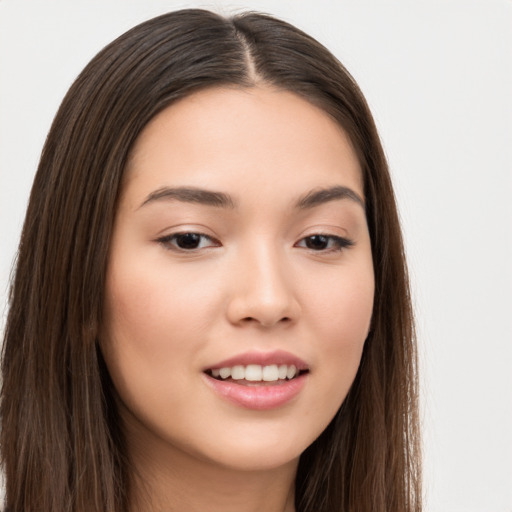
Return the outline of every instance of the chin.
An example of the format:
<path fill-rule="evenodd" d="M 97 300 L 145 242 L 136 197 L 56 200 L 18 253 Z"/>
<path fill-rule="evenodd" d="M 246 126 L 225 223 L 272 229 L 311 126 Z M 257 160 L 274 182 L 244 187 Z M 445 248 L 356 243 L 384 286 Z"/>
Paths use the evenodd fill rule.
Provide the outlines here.
<path fill-rule="evenodd" d="M 211 461 L 220 466 L 228 470 L 250 472 L 256 472 L 276 470 L 283 467 L 296 466 L 302 451 L 286 451 L 282 450 L 278 451 L 272 448 L 265 449 L 260 446 L 251 450 L 237 450 L 237 453 L 223 454 L 216 455 Z"/>
<path fill-rule="evenodd" d="M 200 456 L 207 458 L 209 461 L 226 469 L 242 471 L 268 471 L 291 465 L 296 465 L 302 453 L 318 436 L 321 432 L 316 431 L 308 436 L 305 431 L 299 436 L 289 436 L 289 430 L 286 436 L 281 433 L 271 434 L 268 428 L 262 427 L 251 433 L 247 432 L 243 435 L 233 434 L 227 439 L 217 438 L 215 445 L 206 447 Z"/>

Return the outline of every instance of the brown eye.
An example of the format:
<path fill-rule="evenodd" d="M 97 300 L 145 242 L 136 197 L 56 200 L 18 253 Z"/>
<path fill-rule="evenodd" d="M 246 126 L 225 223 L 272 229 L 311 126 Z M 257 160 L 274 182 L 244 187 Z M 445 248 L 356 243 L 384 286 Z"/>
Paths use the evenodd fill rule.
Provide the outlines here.
<path fill-rule="evenodd" d="M 327 252 L 332 251 L 340 251 L 353 245 L 352 241 L 348 239 L 332 235 L 315 234 L 304 238 L 298 242 L 297 246 L 320 252 L 321 251 Z"/>
<path fill-rule="evenodd" d="M 329 237 L 321 235 L 313 235 L 305 239 L 305 244 L 307 248 L 315 250 L 323 250 L 327 248 L 329 241 Z"/>
<path fill-rule="evenodd" d="M 191 251 L 211 247 L 219 246 L 220 244 L 212 238 L 204 234 L 192 232 L 187 232 L 183 233 L 177 233 L 163 237 L 157 240 L 158 242 L 168 249 L 186 251 Z"/>
<path fill-rule="evenodd" d="M 175 243 L 179 248 L 184 249 L 194 249 L 198 248 L 201 241 L 201 235 L 194 233 L 184 233 L 186 234 L 175 235 Z"/>

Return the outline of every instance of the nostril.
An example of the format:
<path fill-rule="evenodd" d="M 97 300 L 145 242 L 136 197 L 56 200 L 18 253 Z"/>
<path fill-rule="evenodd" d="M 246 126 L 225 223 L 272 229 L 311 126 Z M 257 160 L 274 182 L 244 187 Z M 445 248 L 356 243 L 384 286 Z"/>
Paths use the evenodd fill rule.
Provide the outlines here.
<path fill-rule="evenodd" d="M 293 320 L 289 317 L 281 317 L 283 318 L 276 320 L 278 321 L 271 320 L 267 322 L 267 321 L 253 317 L 244 317 L 246 318 L 242 318 L 241 322 L 246 323 L 256 322 L 264 326 L 271 326 L 276 325 L 280 323 L 289 323 Z"/>
<path fill-rule="evenodd" d="M 254 325 L 259 325 L 266 328 L 274 326 L 281 326 L 282 327 L 290 325 L 300 316 L 300 308 L 297 301 L 292 296 L 278 300 L 263 296 L 236 293 L 229 302 L 227 308 L 227 317 L 231 323 L 245 326 Z"/>

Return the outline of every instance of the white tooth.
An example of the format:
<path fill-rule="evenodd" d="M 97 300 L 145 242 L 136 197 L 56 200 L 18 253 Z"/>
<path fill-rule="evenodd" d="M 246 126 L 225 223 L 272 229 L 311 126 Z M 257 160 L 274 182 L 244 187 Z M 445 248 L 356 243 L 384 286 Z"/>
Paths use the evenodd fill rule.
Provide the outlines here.
<path fill-rule="evenodd" d="M 293 379 L 291 378 L 295 377 L 297 369 L 296 368 L 294 365 L 290 365 L 292 366 L 289 366 L 287 371 L 287 375 L 286 375 L 288 379 Z"/>
<path fill-rule="evenodd" d="M 218 369 L 212 369 L 212 376 L 215 377 L 219 377 L 220 373 L 220 370 Z"/>
<path fill-rule="evenodd" d="M 263 367 L 262 376 L 264 381 L 277 381 L 279 377 L 277 365 L 268 365 L 270 366 L 265 366 Z"/>
<path fill-rule="evenodd" d="M 245 379 L 249 381 L 261 381 L 262 379 L 262 369 L 261 365 L 257 365 L 253 364 L 251 365 L 247 365 L 245 369 Z"/>
<path fill-rule="evenodd" d="M 224 367 L 219 370 L 219 374 L 222 379 L 226 379 L 230 377 L 231 375 L 231 368 L 227 367 Z"/>
<path fill-rule="evenodd" d="M 279 366 L 278 373 L 279 379 L 286 379 L 288 367 L 284 364 Z"/>
<path fill-rule="evenodd" d="M 244 366 L 240 365 L 235 365 L 231 370 L 231 375 L 232 379 L 237 380 L 245 379 L 245 370 Z"/>

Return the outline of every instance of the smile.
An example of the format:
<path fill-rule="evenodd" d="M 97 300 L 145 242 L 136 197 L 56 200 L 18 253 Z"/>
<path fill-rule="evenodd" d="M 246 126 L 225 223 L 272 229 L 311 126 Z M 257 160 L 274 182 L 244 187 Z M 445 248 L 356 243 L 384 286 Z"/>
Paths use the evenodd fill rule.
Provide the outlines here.
<path fill-rule="evenodd" d="M 218 363 L 204 370 L 203 374 L 207 385 L 217 396 L 236 406 L 257 411 L 275 409 L 293 403 L 293 399 L 297 397 L 306 384 L 311 370 L 305 362 L 291 354 L 281 351 L 275 351 L 270 353 L 249 352 Z"/>
<path fill-rule="evenodd" d="M 266 365 L 250 364 L 248 365 L 237 365 L 230 367 L 224 367 L 207 370 L 206 373 L 214 378 L 221 380 L 225 380 L 230 379 L 234 381 L 265 382 L 274 382 L 294 379 L 308 370 L 298 370 L 295 365 L 278 364 Z"/>

